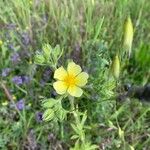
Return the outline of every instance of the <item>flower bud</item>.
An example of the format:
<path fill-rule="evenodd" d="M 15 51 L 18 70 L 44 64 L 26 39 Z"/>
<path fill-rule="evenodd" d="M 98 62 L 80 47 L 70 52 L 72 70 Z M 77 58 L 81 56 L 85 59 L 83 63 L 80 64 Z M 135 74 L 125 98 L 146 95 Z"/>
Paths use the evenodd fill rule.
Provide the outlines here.
<path fill-rule="evenodd" d="M 130 17 L 129 15 L 125 22 L 124 29 L 124 37 L 123 46 L 125 50 L 128 54 L 129 58 L 130 57 L 132 45 L 133 37 L 133 25 Z"/>
<path fill-rule="evenodd" d="M 114 78 L 118 79 L 119 78 L 120 70 L 120 63 L 118 55 L 116 55 L 113 60 L 111 68 L 111 72 L 114 77 Z"/>

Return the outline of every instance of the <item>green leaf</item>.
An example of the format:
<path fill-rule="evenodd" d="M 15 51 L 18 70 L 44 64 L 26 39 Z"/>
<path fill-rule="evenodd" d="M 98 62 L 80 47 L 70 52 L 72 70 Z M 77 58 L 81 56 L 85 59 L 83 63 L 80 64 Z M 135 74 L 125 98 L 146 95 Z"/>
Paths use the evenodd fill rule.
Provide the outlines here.
<path fill-rule="evenodd" d="M 44 44 L 42 48 L 43 50 L 43 54 L 47 62 L 48 60 L 49 62 L 51 52 L 52 50 L 51 46 L 48 44 Z"/>
<path fill-rule="evenodd" d="M 77 140 L 74 147 L 72 148 L 69 149 L 71 150 L 81 150 L 79 140 Z"/>
<path fill-rule="evenodd" d="M 62 108 L 63 109 L 59 110 L 57 114 L 58 114 L 57 118 L 58 117 L 60 121 L 64 120 L 66 116 L 66 111 Z"/>
<path fill-rule="evenodd" d="M 46 100 L 44 100 L 42 104 L 44 108 L 49 108 L 53 107 L 57 102 L 58 104 L 58 101 L 52 98 Z"/>
<path fill-rule="evenodd" d="M 119 126 L 118 131 L 118 132 L 120 139 L 124 139 L 124 132 Z"/>
<path fill-rule="evenodd" d="M 77 128 L 75 124 L 71 124 L 71 126 L 76 134 L 80 135 L 80 130 L 78 128 L 78 126 Z"/>
<path fill-rule="evenodd" d="M 98 146 L 93 144 L 92 146 L 91 142 L 86 142 L 81 145 L 81 149 L 86 150 L 94 150 L 98 149 Z"/>
<path fill-rule="evenodd" d="M 85 112 L 84 114 L 81 121 L 81 125 L 84 126 L 85 120 L 86 122 L 87 116 Z"/>
<path fill-rule="evenodd" d="M 57 118 L 61 121 L 64 120 L 64 119 L 66 116 L 67 111 L 64 109 L 63 108 L 60 101 L 58 101 L 57 105 L 54 106 L 53 109 Z"/>
<path fill-rule="evenodd" d="M 78 135 L 74 135 L 70 138 L 73 140 L 74 139 L 78 139 L 80 137 Z"/>
<path fill-rule="evenodd" d="M 53 51 L 53 58 L 56 63 L 58 60 L 61 56 L 62 52 L 59 45 L 58 45 L 53 49 L 52 53 Z"/>
<path fill-rule="evenodd" d="M 130 150 L 135 150 L 133 146 L 129 145 Z"/>
<path fill-rule="evenodd" d="M 94 150 L 100 148 L 96 145 L 91 145 L 90 148 L 90 150 Z"/>
<path fill-rule="evenodd" d="M 49 121 L 53 119 L 54 117 L 54 113 L 53 109 L 48 109 L 44 112 L 43 117 L 43 118 L 45 121 Z"/>
<path fill-rule="evenodd" d="M 67 112 L 65 109 L 64 110 L 61 103 L 61 99 L 56 100 L 52 98 L 46 100 L 44 100 L 42 106 L 45 108 L 49 108 L 45 111 L 44 115 L 45 113 L 45 117 L 46 119 L 44 120 L 48 120 L 46 121 L 50 120 L 55 119 L 55 118 L 60 120 L 61 121 L 65 119 Z M 50 116 L 50 119 L 49 118 L 47 110 L 51 111 L 52 109 L 53 111 L 53 117 L 51 118 Z"/>
<path fill-rule="evenodd" d="M 38 64 L 43 64 L 45 61 L 45 59 L 43 55 L 41 54 L 36 54 L 35 58 L 34 59 L 35 63 Z"/>

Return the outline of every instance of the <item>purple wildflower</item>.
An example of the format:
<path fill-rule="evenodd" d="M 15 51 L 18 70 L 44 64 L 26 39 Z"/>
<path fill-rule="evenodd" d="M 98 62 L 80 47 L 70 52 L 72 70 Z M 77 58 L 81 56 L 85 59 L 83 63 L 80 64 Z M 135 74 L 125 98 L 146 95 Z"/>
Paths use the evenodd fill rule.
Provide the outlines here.
<path fill-rule="evenodd" d="M 11 71 L 11 69 L 10 68 L 6 68 L 2 70 L 2 77 L 4 77 L 8 76 Z"/>
<path fill-rule="evenodd" d="M 22 82 L 26 84 L 28 84 L 31 80 L 32 79 L 28 76 L 22 76 Z"/>
<path fill-rule="evenodd" d="M 42 122 L 43 120 L 43 113 L 41 112 L 37 112 L 36 115 L 36 121 L 38 122 Z"/>
<path fill-rule="evenodd" d="M 18 85 L 21 85 L 23 82 L 21 76 L 15 76 L 12 78 L 12 82 L 13 82 Z"/>
<path fill-rule="evenodd" d="M 19 110 L 23 110 L 25 106 L 24 99 L 19 100 L 16 104 L 16 105 Z"/>
<path fill-rule="evenodd" d="M 20 57 L 18 53 L 14 53 L 11 57 L 11 61 L 14 63 L 18 63 L 20 61 Z"/>
<path fill-rule="evenodd" d="M 28 76 L 16 76 L 12 78 L 12 80 L 15 84 L 19 85 L 24 84 L 28 84 L 31 80 L 32 79 Z"/>

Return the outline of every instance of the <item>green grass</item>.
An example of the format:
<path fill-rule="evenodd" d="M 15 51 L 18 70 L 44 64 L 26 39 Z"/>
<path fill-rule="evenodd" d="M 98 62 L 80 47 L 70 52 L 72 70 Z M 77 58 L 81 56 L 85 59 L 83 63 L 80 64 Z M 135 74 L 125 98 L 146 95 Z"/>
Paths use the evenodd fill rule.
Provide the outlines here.
<path fill-rule="evenodd" d="M 124 93 L 123 85 L 127 83 L 135 85 L 144 85 L 150 82 L 150 46 L 149 42 L 150 36 L 150 19 L 149 14 L 150 4 L 150 0 L 56 0 L 0 0 L 0 40 L 3 42 L 0 46 L 0 83 L 5 85 L 11 96 L 16 98 L 9 98 L 3 86 L 0 89 L 0 149 L 4 150 L 11 149 L 27 149 L 28 146 L 31 149 L 40 149 L 44 150 L 51 149 L 69 149 L 75 145 L 76 141 L 70 137 L 77 134 L 73 127 L 81 123 L 82 131 L 85 135 L 85 143 L 79 148 L 73 148 L 76 150 L 88 149 L 86 146 L 90 143 L 97 145 L 99 149 L 120 150 L 132 150 L 132 146 L 136 150 L 146 150 L 150 149 L 150 104 L 142 102 L 137 99 L 129 97 L 126 101 L 122 102 L 116 100 L 116 95 Z M 45 110 L 42 106 L 42 99 L 56 97 L 52 85 L 53 81 L 53 71 L 52 64 L 42 66 L 35 64 L 34 59 L 37 52 L 42 53 L 43 45 L 48 43 L 51 45 L 53 53 L 57 52 L 55 46 L 59 45 L 62 52 L 61 58 L 57 61 L 57 67 L 67 65 L 68 61 L 72 59 L 82 67 L 90 76 L 82 97 L 75 101 L 79 108 L 81 121 L 87 114 L 87 118 L 83 125 L 80 121 L 76 124 L 73 114 L 69 114 L 63 121 L 57 120 L 46 122 L 36 122 L 35 115 L 38 112 L 44 112 Z M 123 28 L 125 19 L 130 13 L 134 28 L 134 34 L 132 51 L 130 60 L 123 56 Z M 114 56 L 119 51 L 121 68 L 120 77 L 117 82 L 113 79 L 108 77 L 110 76 L 110 65 Z M 12 82 L 12 78 L 17 75 L 28 75 L 31 79 L 31 83 L 17 86 Z M 25 99 L 26 108 L 22 111 L 15 109 L 12 104 L 23 98 Z M 19 53 L 21 61 L 12 64 L 12 54 Z M 69 110 L 70 106 L 68 99 L 66 98 L 62 101 L 62 105 L 65 110 Z M 3 69 L 11 68 L 10 74 L 4 78 L 1 74 Z M 45 71 L 50 68 L 51 70 L 48 75 L 48 79 L 44 79 Z M 46 82 L 43 87 L 41 84 L 42 79 Z M 25 33 L 28 37 L 23 37 Z"/>

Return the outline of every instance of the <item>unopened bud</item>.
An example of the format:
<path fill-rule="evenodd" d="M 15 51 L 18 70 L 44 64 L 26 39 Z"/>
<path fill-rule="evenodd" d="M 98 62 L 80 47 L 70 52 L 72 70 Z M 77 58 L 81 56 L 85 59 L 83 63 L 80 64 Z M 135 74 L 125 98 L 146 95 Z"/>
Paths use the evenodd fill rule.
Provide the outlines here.
<path fill-rule="evenodd" d="M 123 46 L 125 50 L 128 54 L 129 58 L 130 56 L 132 47 L 133 35 L 133 25 L 130 17 L 129 15 L 125 22 L 124 29 L 124 37 Z"/>
<path fill-rule="evenodd" d="M 119 78 L 120 70 L 120 63 L 118 55 L 116 55 L 113 60 L 111 68 L 111 72 L 114 77 L 114 78 L 118 79 Z"/>

